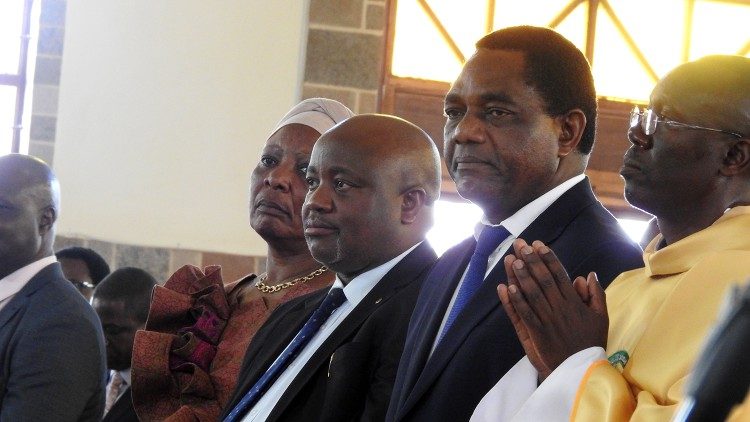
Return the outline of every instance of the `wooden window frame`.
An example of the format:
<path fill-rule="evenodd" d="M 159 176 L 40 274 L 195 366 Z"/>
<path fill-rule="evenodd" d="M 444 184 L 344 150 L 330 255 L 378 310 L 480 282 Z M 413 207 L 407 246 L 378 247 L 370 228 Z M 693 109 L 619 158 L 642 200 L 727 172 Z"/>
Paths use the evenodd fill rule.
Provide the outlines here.
<path fill-rule="evenodd" d="M 15 109 L 12 129 L 13 133 L 12 137 L 11 148 L 11 153 L 18 153 L 20 149 L 20 145 L 24 105 L 27 82 L 28 48 L 30 40 L 31 18 L 31 13 L 33 0 L 24 0 L 24 9 L 23 11 L 21 33 L 19 36 L 20 47 L 17 73 L 11 74 L 0 74 L 0 85 L 16 87 L 16 94 Z"/>

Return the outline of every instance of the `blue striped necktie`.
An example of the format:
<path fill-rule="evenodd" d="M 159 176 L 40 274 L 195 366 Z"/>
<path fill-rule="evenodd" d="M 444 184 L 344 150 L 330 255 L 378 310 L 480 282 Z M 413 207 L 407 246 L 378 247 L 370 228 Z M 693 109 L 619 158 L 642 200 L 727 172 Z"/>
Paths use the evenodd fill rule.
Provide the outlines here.
<path fill-rule="evenodd" d="M 471 257 L 466 274 L 440 336 L 441 341 L 465 306 L 474 295 L 481 285 L 484 279 L 487 269 L 489 255 L 511 234 L 502 226 L 485 226 L 479 236 L 474 252 Z"/>
<path fill-rule="evenodd" d="M 338 307 L 347 300 L 342 288 L 337 287 L 331 289 L 321 304 L 305 324 L 289 345 L 263 375 L 232 410 L 224 421 L 237 421 L 246 413 L 248 409 L 252 408 L 288 366 L 299 354 L 310 340 Z"/>

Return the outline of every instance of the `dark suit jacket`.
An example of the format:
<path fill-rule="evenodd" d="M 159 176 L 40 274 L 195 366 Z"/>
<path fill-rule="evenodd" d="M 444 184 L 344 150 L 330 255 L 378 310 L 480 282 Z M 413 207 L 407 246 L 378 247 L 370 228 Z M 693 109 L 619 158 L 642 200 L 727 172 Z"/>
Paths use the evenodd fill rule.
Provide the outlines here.
<path fill-rule="evenodd" d="M 423 242 L 389 271 L 341 323 L 313 355 L 282 396 L 267 421 L 339 421 L 362 420 L 382 421 L 385 416 L 409 321 L 422 281 L 436 259 L 436 255 L 427 242 Z M 275 310 L 253 339 L 246 354 L 237 386 L 223 417 L 233 408 L 290 342 L 327 294 L 327 288 L 287 302 Z"/>
<path fill-rule="evenodd" d="M 525 353 L 497 296 L 496 287 L 499 282 L 505 282 L 506 277 L 502 261 L 494 267 L 477 293 L 466 306 L 467 311 L 461 314 L 428 360 L 429 354 L 451 298 L 473 252 L 476 242 L 472 236 L 444 254 L 428 275 L 412 316 L 387 417 L 387 421 L 467 421 L 480 400 L 492 387 Z M 585 275 L 595 270 L 605 286 L 622 271 L 643 266 L 641 250 L 621 230 L 615 218 L 594 198 L 588 180 L 584 180 L 571 188 L 538 217 L 520 236 L 527 241 L 540 240 L 551 247 L 572 276 Z"/>
<path fill-rule="evenodd" d="M 0 421 L 100 421 L 103 412 L 106 371 L 106 355 L 101 325 L 97 316 L 91 307 L 74 287 L 63 276 L 60 265 L 56 263 L 43 268 L 0 311 Z"/>
<path fill-rule="evenodd" d="M 138 418 L 135 412 L 132 400 L 131 388 L 129 386 L 113 405 L 109 412 L 103 417 L 102 422 L 138 422 Z"/>

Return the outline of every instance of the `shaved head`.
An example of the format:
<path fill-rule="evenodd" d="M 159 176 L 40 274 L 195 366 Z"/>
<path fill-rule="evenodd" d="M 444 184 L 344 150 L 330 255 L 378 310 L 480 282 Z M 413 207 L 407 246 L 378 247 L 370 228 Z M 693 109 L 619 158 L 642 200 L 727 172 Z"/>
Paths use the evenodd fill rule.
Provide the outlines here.
<path fill-rule="evenodd" d="M 53 254 L 52 246 L 54 241 L 54 227 L 59 211 L 59 184 L 53 172 L 43 161 L 30 156 L 19 154 L 10 154 L 0 157 L 0 278 L 4 277 L 18 269 L 42 258 Z"/>
<path fill-rule="evenodd" d="M 750 136 L 750 58 L 730 55 L 711 55 L 679 66 L 666 75 L 656 86 L 652 95 L 665 97 L 662 101 L 671 101 L 679 103 L 684 109 L 685 114 L 690 114 L 691 123 L 710 126 Z"/>
<path fill-rule="evenodd" d="M 680 65 L 659 81 L 650 95 L 649 108 L 661 119 L 667 119 L 693 126 L 686 128 L 660 126 L 648 136 L 640 126 L 629 128 L 628 136 L 632 144 L 624 158 L 625 165 L 621 171 L 625 184 L 625 197 L 631 204 L 656 216 L 660 230 L 666 242 L 671 244 L 712 224 L 724 214 L 727 208 L 750 204 L 750 59 L 740 56 L 714 55 Z"/>
<path fill-rule="evenodd" d="M 45 162 L 35 157 L 22 154 L 10 154 L 0 157 L 0 183 L 5 187 L 12 187 L 20 191 L 24 191 L 34 196 L 41 203 L 47 205 L 52 205 L 59 209 L 59 184 L 55 175 Z"/>
<path fill-rule="evenodd" d="M 370 158 L 398 173 L 402 182 L 397 188 L 402 191 L 417 186 L 424 188 L 430 205 L 439 198 L 441 177 L 439 153 L 433 141 L 425 131 L 408 121 L 394 116 L 378 114 L 362 114 L 349 119 L 325 133 L 321 140 L 341 145 L 342 148 L 349 148 L 361 151 L 362 155 Z"/>
<path fill-rule="evenodd" d="M 307 174 L 309 190 L 303 208 L 303 223 L 306 239 L 314 258 L 337 272 L 340 278 L 345 281 L 393 258 L 424 239 L 432 224 L 433 215 L 432 206 L 439 196 L 441 176 L 438 150 L 428 135 L 416 125 L 394 116 L 371 114 L 354 116 L 325 132 L 314 146 Z"/>

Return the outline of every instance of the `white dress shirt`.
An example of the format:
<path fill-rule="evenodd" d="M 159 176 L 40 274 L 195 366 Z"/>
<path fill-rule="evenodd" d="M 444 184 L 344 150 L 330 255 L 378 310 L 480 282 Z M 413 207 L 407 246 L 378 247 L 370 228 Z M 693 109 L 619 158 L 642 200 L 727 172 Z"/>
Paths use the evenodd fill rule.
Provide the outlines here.
<path fill-rule="evenodd" d="M 281 374 L 268 390 L 242 420 L 245 422 L 266 420 L 281 397 L 313 355 L 341 323 L 386 274 L 411 251 L 418 246 L 420 242 L 389 261 L 355 277 L 345 287 L 337 275 L 331 288 L 343 288 L 346 301 L 337 309 L 333 313 L 297 356 Z"/>
<path fill-rule="evenodd" d="M 528 204 L 496 226 L 502 225 L 511 233 L 489 256 L 485 277 L 491 272 L 512 245 L 513 241 L 551 205 L 561 196 L 575 185 L 585 179 L 585 175 L 581 174 L 573 177 L 555 187 Z M 435 351 L 450 312 L 453 306 L 466 275 L 467 266 L 452 296 L 434 341 L 430 355 Z M 477 240 L 484 226 L 493 226 L 484 214 L 480 223 L 476 224 L 474 236 Z M 528 241 L 538 240 L 536 239 L 524 239 Z"/>
<path fill-rule="evenodd" d="M 110 375 L 109 380 L 106 387 L 106 394 L 110 391 L 113 378 L 114 378 L 114 372 L 118 372 L 122 378 L 123 382 L 118 393 L 116 400 L 120 398 L 123 394 L 127 388 L 131 386 L 131 369 L 133 368 L 129 368 L 121 371 L 110 370 Z"/>
<path fill-rule="evenodd" d="M 40 259 L 25 266 L 17 270 L 0 280 L 0 311 L 37 273 L 50 264 L 57 262 L 55 255 L 51 255 Z"/>

